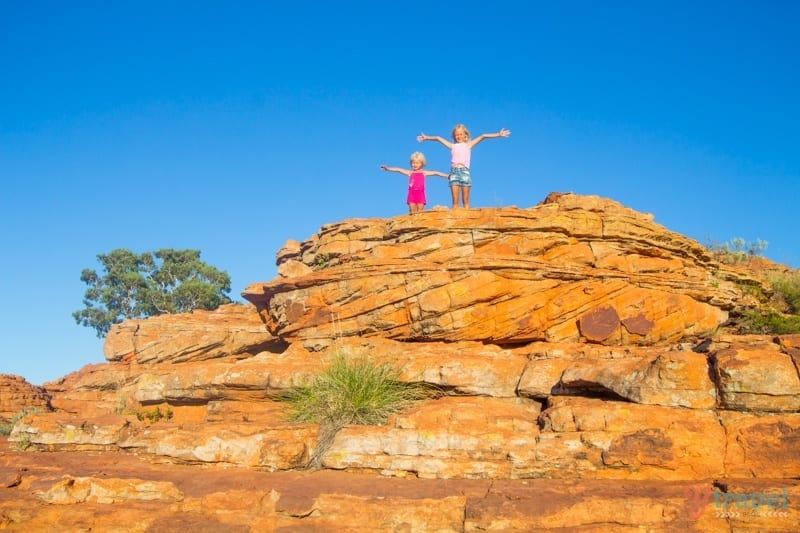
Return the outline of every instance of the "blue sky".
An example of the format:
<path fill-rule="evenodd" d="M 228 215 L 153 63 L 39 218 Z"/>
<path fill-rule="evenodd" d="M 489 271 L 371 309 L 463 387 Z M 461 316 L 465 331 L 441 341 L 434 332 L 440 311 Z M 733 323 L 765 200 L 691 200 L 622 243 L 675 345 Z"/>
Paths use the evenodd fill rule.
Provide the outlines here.
<path fill-rule="evenodd" d="M 119 247 L 141 252 L 167 248 L 199 248 L 203 260 L 231 274 L 234 299 L 248 283 L 275 277 L 275 254 L 287 239 L 304 240 L 325 224 L 351 218 L 404 216 L 406 178 L 379 170 L 379 165 L 407 166 L 410 152 L 423 150 L 431 170 L 447 171 L 448 152 L 437 143 L 416 143 L 419 132 L 447 137 L 454 124 L 464 122 L 474 135 L 509 128 L 511 138 L 484 141 L 473 153 L 472 207 L 533 206 L 552 190 L 599 195 L 655 216 L 656 222 L 705 244 L 739 238 L 769 242 L 765 255 L 788 266 L 800 267 L 797 199 L 800 194 L 800 1 L 658 1 L 338 2 L 0 1 L 0 225 L 2 304 L 0 308 L 0 372 L 20 375 L 38 385 L 88 364 L 103 361 L 101 339 L 72 320 L 87 287 L 78 279 L 83 268 L 100 268 L 95 256 Z M 428 179 L 428 207 L 450 203 L 444 179 Z"/>

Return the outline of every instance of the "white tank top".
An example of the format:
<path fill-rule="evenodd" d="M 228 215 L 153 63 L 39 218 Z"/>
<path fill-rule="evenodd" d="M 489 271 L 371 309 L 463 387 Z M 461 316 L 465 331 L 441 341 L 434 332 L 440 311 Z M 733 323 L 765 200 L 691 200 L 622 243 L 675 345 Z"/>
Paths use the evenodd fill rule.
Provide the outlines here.
<path fill-rule="evenodd" d="M 468 143 L 453 143 L 451 146 L 451 166 L 463 166 L 469 168 L 470 166 L 470 162 L 471 150 Z"/>

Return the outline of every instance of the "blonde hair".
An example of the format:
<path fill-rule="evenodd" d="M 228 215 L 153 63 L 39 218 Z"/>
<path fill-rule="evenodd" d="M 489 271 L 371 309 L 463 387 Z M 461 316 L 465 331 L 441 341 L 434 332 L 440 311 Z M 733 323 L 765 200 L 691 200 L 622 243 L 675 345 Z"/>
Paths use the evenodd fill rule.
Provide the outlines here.
<path fill-rule="evenodd" d="M 410 157 L 410 162 L 416 160 L 422 161 L 421 162 L 423 167 L 424 166 L 426 165 L 426 159 L 423 153 L 422 153 L 418 151 L 413 153 L 412 153 Z"/>
<path fill-rule="evenodd" d="M 454 141 L 455 141 L 455 135 L 458 130 L 463 130 L 466 135 L 468 141 L 470 138 L 470 133 L 469 131 L 464 124 L 457 124 L 453 129 L 451 133 L 451 135 Z"/>

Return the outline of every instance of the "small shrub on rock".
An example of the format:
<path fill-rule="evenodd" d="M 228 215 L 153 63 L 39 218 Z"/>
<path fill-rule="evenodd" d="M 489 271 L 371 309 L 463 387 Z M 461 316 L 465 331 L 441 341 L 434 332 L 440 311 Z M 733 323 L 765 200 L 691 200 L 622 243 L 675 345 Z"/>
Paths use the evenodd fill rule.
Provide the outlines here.
<path fill-rule="evenodd" d="M 338 352 L 328 367 L 313 379 L 309 386 L 293 389 L 283 399 L 291 405 L 291 420 L 324 424 L 337 428 L 352 424 L 372 425 L 385 423 L 390 415 L 400 411 L 416 400 L 430 397 L 433 393 L 432 389 L 424 384 L 406 383 L 399 380 L 400 371 L 390 364 L 375 361 L 365 357 L 350 357 Z"/>
<path fill-rule="evenodd" d="M 773 294 L 769 302 L 761 309 L 749 311 L 744 315 L 741 329 L 743 333 L 765 334 L 787 334 L 800 333 L 800 272 L 794 271 L 788 273 L 772 275 L 769 280 L 772 286 Z"/>

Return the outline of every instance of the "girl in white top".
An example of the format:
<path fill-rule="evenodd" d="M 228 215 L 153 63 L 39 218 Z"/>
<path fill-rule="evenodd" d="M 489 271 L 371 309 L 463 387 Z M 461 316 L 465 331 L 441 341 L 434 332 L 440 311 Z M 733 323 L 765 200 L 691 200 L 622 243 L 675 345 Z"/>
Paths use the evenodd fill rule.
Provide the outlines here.
<path fill-rule="evenodd" d="M 485 139 L 490 138 L 507 137 L 511 134 L 509 130 L 503 129 L 496 133 L 482 134 L 471 141 L 469 132 L 463 124 L 457 124 L 452 131 L 453 143 L 439 136 L 429 136 L 422 133 L 417 137 L 418 142 L 430 140 L 437 141 L 451 150 L 451 171 L 449 177 L 453 208 L 457 208 L 459 204 L 459 193 L 460 191 L 461 202 L 465 208 L 469 208 L 469 195 L 471 184 L 471 178 L 469 170 L 470 165 L 471 149 Z"/>

